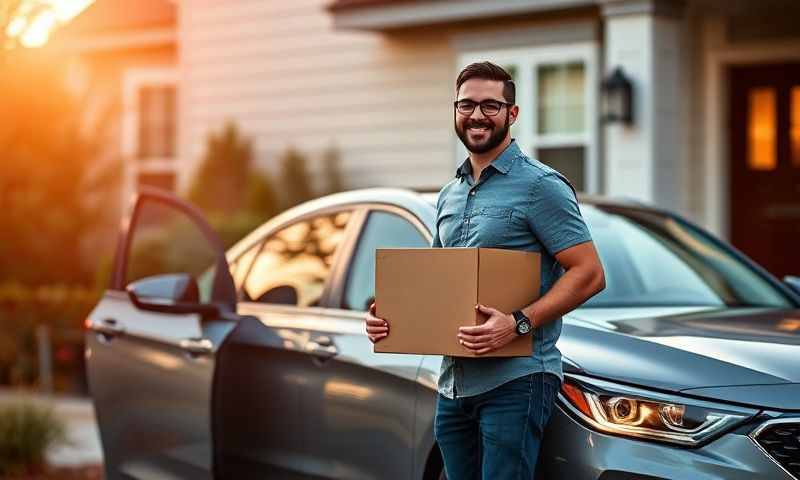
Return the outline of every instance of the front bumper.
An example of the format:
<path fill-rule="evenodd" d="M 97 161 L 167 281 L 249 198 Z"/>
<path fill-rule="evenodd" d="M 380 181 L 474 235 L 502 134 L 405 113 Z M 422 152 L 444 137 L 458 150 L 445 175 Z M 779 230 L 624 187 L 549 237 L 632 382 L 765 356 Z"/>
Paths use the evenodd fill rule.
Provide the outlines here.
<path fill-rule="evenodd" d="M 659 479 L 682 480 L 751 480 L 755 478 L 771 480 L 789 480 L 793 478 L 761 449 L 748 435 L 770 418 L 778 415 L 761 415 L 699 448 L 682 448 L 655 442 L 631 439 L 597 432 L 589 428 L 565 411 L 561 397 L 548 424 L 541 450 L 537 472 L 537 479 L 563 478 L 570 480 L 654 480 Z M 799 421 L 800 417 L 792 417 Z"/>

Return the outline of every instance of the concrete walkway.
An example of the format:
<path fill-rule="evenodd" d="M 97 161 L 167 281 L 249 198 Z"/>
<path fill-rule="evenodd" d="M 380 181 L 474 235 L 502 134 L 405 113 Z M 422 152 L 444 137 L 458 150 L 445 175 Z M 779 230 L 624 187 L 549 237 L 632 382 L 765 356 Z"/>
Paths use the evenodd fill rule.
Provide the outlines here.
<path fill-rule="evenodd" d="M 47 459 L 51 466 L 68 467 L 86 465 L 96 465 L 102 463 L 102 450 L 93 406 L 90 398 L 54 395 L 50 396 L 31 392 L 6 389 L 0 389 L 0 404 L 12 402 L 31 402 L 52 407 L 55 414 L 65 422 L 70 444 L 56 447 L 47 452 Z"/>

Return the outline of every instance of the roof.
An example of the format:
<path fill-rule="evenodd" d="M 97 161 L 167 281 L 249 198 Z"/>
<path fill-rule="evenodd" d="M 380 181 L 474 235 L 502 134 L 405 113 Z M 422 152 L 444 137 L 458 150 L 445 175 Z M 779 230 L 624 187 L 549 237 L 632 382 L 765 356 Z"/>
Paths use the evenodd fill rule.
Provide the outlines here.
<path fill-rule="evenodd" d="M 376 6 L 384 6 L 405 3 L 419 3 L 432 0 L 334 0 L 326 7 L 331 11 L 339 11 L 351 8 L 369 7 Z"/>
<path fill-rule="evenodd" d="M 142 30 L 156 28 L 175 27 L 177 23 L 177 8 L 175 2 L 171 0 L 97 0 L 70 22 L 60 29 L 58 36 L 76 37 L 107 33 L 117 33 L 121 31 Z"/>

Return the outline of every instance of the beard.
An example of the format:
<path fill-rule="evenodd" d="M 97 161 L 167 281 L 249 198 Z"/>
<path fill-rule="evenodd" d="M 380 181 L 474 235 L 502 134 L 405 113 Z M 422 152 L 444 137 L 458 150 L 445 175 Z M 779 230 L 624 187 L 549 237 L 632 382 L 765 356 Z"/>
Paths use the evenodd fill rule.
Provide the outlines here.
<path fill-rule="evenodd" d="M 457 135 L 469 152 L 479 154 L 486 153 L 499 145 L 507 135 L 509 130 L 509 114 L 506 112 L 506 119 L 503 127 L 496 128 L 494 122 L 489 120 L 479 121 L 474 121 L 468 118 L 463 124 L 463 128 L 459 128 L 458 124 L 455 122 L 455 130 Z M 469 138 L 468 131 L 469 127 L 485 127 L 489 129 L 489 135 L 487 139 L 479 143 L 472 142 Z"/>

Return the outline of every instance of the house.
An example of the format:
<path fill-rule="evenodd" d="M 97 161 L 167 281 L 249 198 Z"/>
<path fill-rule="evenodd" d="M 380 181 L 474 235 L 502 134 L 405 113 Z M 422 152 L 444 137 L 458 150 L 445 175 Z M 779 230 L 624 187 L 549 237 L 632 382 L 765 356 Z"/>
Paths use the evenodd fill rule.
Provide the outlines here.
<path fill-rule="evenodd" d="M 104 154 L 109 157 L 123 159 L 124 171 L 122 190 L 122 198 L 126 200 L 138 185 L 146 184 L 174 190 L 178 176 L 177 131 L 177 5 L 171 0 L 139 0 L 135 2 L 97 0 L 56 34 L 52 42 L 71 58 L 70 81 L 77 92 L 87 92 L 86 115 L 111 120 L 100 132 L 106 136 L 109 149 Z"/>
<path fill-rule="evenodd" d="M 152 181 L 154 172 L 174 171 L 176 188 L 184 187 L 203 152 L 206 134 L 231 118 L 254 139 L 259 162 L 268 169 L 290 144 L 317 158 L 332 144 L 339 149 L 350 187 L 385 185 L 434 190 L 450 179 L 465 154 L 452 130 L 454 83 L 457 72 L 470 61 L 488 59 L 507 67 L 515 77 L 521 114 L 512 131 L 525 151 L 564 172 L 582 192 L 630 198 L 678 211 L 726 239 L 777 274 L 800 273 L 800 255 L 793 253 L 800 230 L 800 28 L 797 23 L 800 5 L 796 0 L 347 0 L 243 1 L 183 0 L 177 3 L 175 29 L 159 38 L 154 31 L 136 38 L 171 40 L 162 44 L 164 64 L 132 65 L 115 72 L 124 107 L 120 145 L 140 183 Z M 602 121 L 603 81 L 618 67 L 632 87 L 632 123 Z M 136 11 L 161 0 L 131 3 L 97 0 L 96 7 L 110 2 Z"/>

